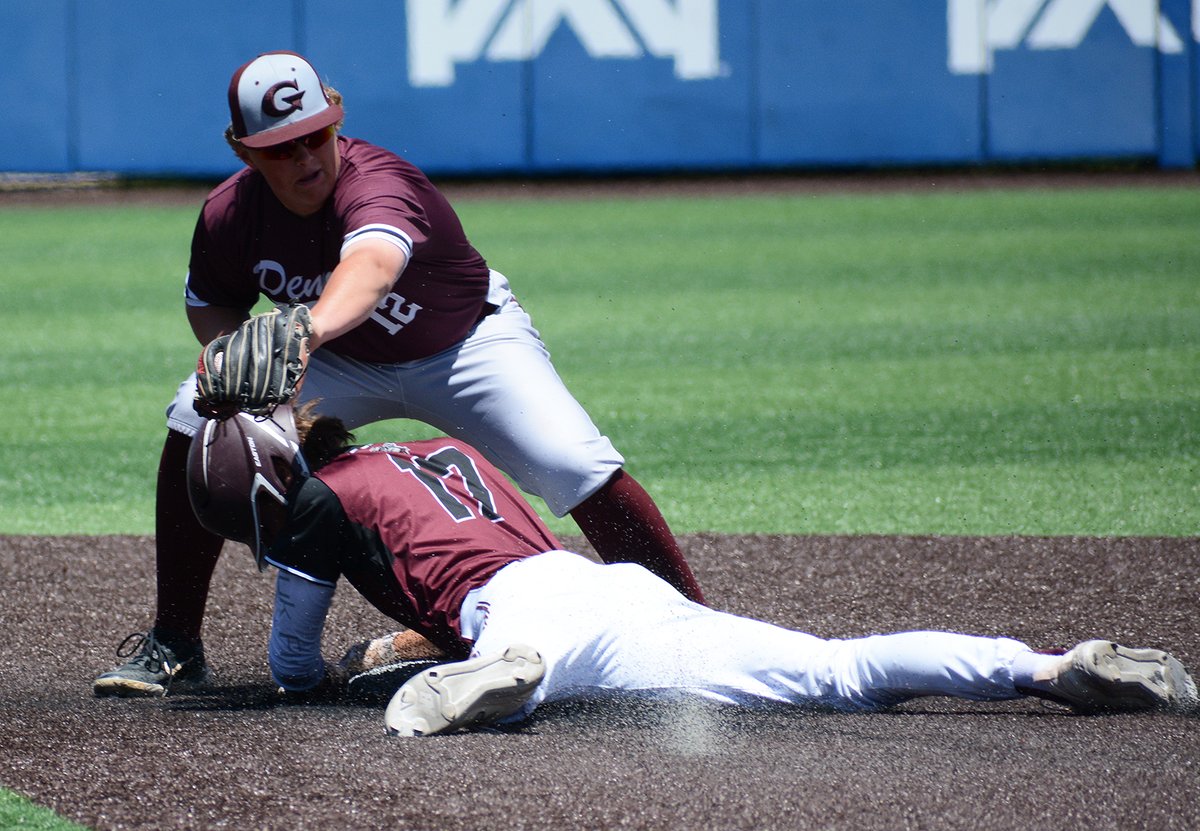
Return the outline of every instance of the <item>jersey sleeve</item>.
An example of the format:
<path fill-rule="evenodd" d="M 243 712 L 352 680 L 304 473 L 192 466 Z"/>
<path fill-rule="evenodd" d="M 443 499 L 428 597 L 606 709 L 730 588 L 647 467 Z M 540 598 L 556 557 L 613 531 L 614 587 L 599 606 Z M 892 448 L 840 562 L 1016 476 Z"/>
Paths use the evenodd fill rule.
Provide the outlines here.
<path fill-rule="evenodd" d="M 347 550 L 357 550 L 358 544 L 353 534 L 353 530 L 341 503 L 331 489 L 316 477 L 307 478 L 290 499 L 289 514 L 286 526 L 280 537 L 271 547 L 265 559 L 271 565 L 312 582 L 333 587 L 340 576 L 339 556 Z"/>
<path fill-rule="evenodd" d="M 340 183 L 335 199 L 338 203 L 337 211 L 343 218 L 345 233 L 343 240 L 342 253 L 355 243 L 367 239 L 379 239 L 399 247 L 409 259 L 431 239 L 433 231 L 430 215 L 425 206 L 429 196 L 425 191 L 427 183 L 417 171 L 397 156 L 359 143 L 355 156 L 347 159 L 348 169 L 343 172 L 346 181 Z"/>

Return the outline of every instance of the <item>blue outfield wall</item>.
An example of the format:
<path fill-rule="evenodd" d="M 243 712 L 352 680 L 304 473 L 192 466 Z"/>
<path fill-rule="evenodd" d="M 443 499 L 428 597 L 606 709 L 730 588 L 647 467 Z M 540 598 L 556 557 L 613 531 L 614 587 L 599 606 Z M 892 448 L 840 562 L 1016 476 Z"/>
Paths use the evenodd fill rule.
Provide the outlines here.
<path fill-rule="evenodd" d="M 228 79 L 237 66 L 262 51 L 290 48 L 305 53 L 347 100 L 347 132 L 391 147 L 434 173 L 476 175 L 657 170 L 728 170 L 1109 160 L 1143 161 L 1166 167 L 1195 167 L 1200 146 L 1196 105 L 1200 0 L 841 0 L 322 0 L 216 0 L 192 6 L 137 0 L 8 0 L 0 5 L 0 56 L 7 106 L 0 113 L 0 170 L 19 172 L 109 171 L 134 176 L 220 176 L 240 166 L 223 143 Z"/>

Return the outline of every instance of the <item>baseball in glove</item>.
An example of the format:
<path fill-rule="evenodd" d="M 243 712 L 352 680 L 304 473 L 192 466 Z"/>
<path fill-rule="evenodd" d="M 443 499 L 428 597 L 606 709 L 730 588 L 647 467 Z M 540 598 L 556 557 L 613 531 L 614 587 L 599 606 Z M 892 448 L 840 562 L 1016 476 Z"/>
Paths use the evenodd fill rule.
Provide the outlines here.
<path fill-rule="evenodd" d="M 292 303 L 252 317 L 236 330 L 213 340 L 202 350 L 197 367 L 197 395 L 194 407 L 198 413 L 209 418 L 228 416 L 239 410 L 255 415 L 268 415 L 279 405 L 289 402 L 299 390 L 307 365 L 312 324 L 308 306 Z"/>

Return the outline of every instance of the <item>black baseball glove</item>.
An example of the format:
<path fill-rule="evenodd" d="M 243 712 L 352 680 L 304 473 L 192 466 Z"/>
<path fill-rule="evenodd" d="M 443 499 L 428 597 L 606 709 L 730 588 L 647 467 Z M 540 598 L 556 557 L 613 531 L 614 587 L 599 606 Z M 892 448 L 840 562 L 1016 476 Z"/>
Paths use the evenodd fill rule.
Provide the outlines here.
<path fill-rule="evenodd" d="M 441 651 L 415 632 L 407 630 L 360 642 L 351 646 L 333 671 L 346 678 L 345 695 L 349 701 L 367 705 L 386 704 L 401 685 L 419 672 L 450 660 Z"/>
<path fill-rule="evenodd" d="M 352 702 L 369 705 L 387 704 L 396 691 L 407 681 L 421 671 L 445 663 L 448 659 L 418 658 L 416 659 L 403 659 L 350 676 L 346 683 L 346 698 Z"/>
<path fill-rule="evenodd" d="M 386 705 L 398 689 L 408 680 L 421 671 L 445 663 L 447 658 L 396 658 L 389 663 L 358 671 L 348 670 L 345 664 L 326 665 L 326 674 L 316 686 L 308 690 L 293 692 L 279 687 L 277 693 L 281 702 L 287 704 L 323 704 L 348 702 L 367 706 Z"/>
<path fill-rule="evenodd" d="M 299 390 L 307 365 L 312 324 L 308 307 L 301 304 L 290 304 L 250 318 L 233 332 L 215 339 L 202 350 L 197 368 L 197 395 L 194 407 L 198 413 L 207 417 L 228 416 L 239 410 L 256 415 L 268 415 L 279 405 L 289 402 Z"/>

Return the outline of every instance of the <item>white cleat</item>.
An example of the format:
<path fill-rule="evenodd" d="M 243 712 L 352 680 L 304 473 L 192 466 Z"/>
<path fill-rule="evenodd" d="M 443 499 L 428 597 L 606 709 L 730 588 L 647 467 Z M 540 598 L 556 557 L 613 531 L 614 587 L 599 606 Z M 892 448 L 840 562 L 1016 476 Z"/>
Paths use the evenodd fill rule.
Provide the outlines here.
<path fill-rule="evenodd" d="M 1129 648 L 1104 640 L 1091 640 L 1079 644 L 1063 656 L 1063 664 L 1056 677 L 1050 680 L 1048 696 L 1082 713 L 1122 712 L 1157 709 L 1163 710 L 1194 711 L 1198 706 L 1197 686 L 1178 660 L 1162 650 Z"/>
<path fill-rule="evenodd" d="M 434 735 L 462 728 L 489 724 L 517 712 L 528 701 L 544 676 L 545 666 L 539 653 L 527 646 L 513 644 L 503 652 L 434 667 L 421 672 L 409 680 L 392 696 L 385 713 L 386 732 L 390 735 L 412 737 Z"/>

